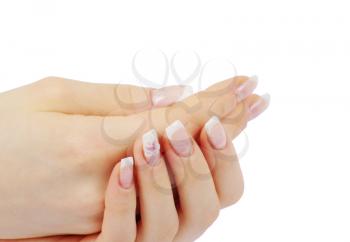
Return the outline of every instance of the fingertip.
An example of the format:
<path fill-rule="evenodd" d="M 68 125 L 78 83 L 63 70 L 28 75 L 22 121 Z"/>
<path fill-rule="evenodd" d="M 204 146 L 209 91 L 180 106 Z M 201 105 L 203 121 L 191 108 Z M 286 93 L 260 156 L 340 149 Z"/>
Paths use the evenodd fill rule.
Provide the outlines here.
<path fill-rule="evenodd" d="M 209 151 L 213 150 L 213 149 L 212 145 L 211 145 L 209 140 L 207 131 L 205 127 L 206 126 L 204 126 L 201 131 L 199 137 L 199 142 L 201 149 L 204 149 Z"/>
<path fill-rule="evenodd" d="M 227 144 L 227 139 L 226 132 L 220 120 L 217 116 L 212 116 L 205 124 L 202 133 L 204 130 L 207 137 L 207 140 L 213 148 L 217 150 L 221 150 L 225 148 Z"/>
<path fill-rule="evenodd" d="M 117 163 L 113 169 L 109 181 L 106 193 L 106 204 L 116 204 L 123 200 L 129 200 L 133 197 L 135 192 L 134 183 L 134 163 L 132 157 L 127 157 L 122 159 Z"/>
<path fill-rule="evenodd" d="M 184 125 L 180 120 L 176 120 L 167 127 L 165 131 L 167 137 L 172 147 L 177 154 L 182 157 L 188 157 L 192 155 L 193 153 L 193 140 L 191 135 L 189 134 Z"/>
<path fill-rule="evenodd" d="M 271 96 L 267 93 L 260 96 L 258 95 L 252 95 L 246 99 L 246 101 L 248 109 L 248 115 L 249 113 L 248 119 L 251 120 L 255 118 L 264 112 L 268 107 L 269 106 L 271 97 L 269 97 Z"/>
<path fill-rule="evenodd" d="M 106 192 L 105 199 L 105 208 L 101 233 L 96 241 L 100 242 L 119 241 L 134 241 L 133 239 L 136 235 L 136 195 L 135 186 L 133 180 L 133 176 L 129 169 L 133 169 L 133 161 L 132 157 L 126 157 L 116 164 L 112 171 Z"/>

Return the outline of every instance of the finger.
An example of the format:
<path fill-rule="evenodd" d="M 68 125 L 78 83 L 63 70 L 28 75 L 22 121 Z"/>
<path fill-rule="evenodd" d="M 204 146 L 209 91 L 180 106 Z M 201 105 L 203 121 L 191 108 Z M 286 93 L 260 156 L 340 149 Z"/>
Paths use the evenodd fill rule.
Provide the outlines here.
<path fill-rule="evenodd" d="M 244 187 L 242 174 L 236 153 L 233 145 L 226 133 L 224 127 L 220 121 L 216 116 L 213 116 L 205 125 L 200 134 L 200 146 L 206 160 L 211 171 L 215 186 L 222 208 L 236 203 L 240 198 L 242 196 Z"/>
<path fill-rule="evenodd" d="M 211 176 L 209 168 L 199 147 L 187 132 L 181 121 L 176 121 L 167 128 L 166 133 L 167 138 L 164 138 L 164 148 L 167 162 L 174 178 L 179 198 L 180 214 L 180 224 L 179 231 L 174 241 L 193 241 L 201 235 L 216 219 L 219 213 L 220 205 L 215 189 L 214 183 Z"/>
<path fill-rule="evenodd" d="M 134 242 L 136 237 L 136 194 L 133 179 L 133 157 L 128 157 L 121 160 L 115 167 L 110 178 L 109 183 L 107 187 L 105 199 L 105 209 L 102 230 L 96 241 L 99 242 L 112 242 L 116 241 Z"/>
<path fill-rule="evenodd" d="M 140 207 L 141 221 L 137 237 L 137 241 L 153 241 L 172 242 L 178 230 L 178 217 L 172 193 L 170 180 L 164 160 L 160 154 L 160 147 L 156 131 L 153 129 L 144 134 L 142 138 L 142 143 L 139 139 L 135 142 L 134 149 L 137 183 Z"/>
<path fill-rule="evenodd" d="M 97 115 L 103 116 L 108 115 L 127 115 L 150 109 L 153 107 L 162 107 L 170 105 L 192 94 L 192 89 L 187 86 L 171 86 L 158 89 L 147 88 L 130 85 L 114 84 L 100 84 L 83 82 L 67 79 L 55 77 L 49 77 L 29 85 L 16 90 L 16 92 L 10 91 L 4 94 L 3 99 L 15 98 L 17 108 L 29 108 L 38 111 L 45 111 L 58 112 L 70 114 Z"/>
<path fill-rule="evenodd" d="M 164 108 L 143 113 L 137 116 L 144 114 L 144 119 L 148 118 L 154 127 L 159 127 L 159 129 L 163 130 L 172 122 L 179 119 L 186 127 L 190 133 L 198 133 L 203 125 L 211 116 L 215 115 L 222 118 L 228 115 L 234 111 L 237 104 L 241 102 L 245 98 L 250 95 L 257 85 L 256 78 L 252 77 L 238 76 L 215 84 L 207 89 L 189 97 L 183 101 L 176 104 L 168 108 Z"/>
<path fill-rule="evenodd" d="M 156 109 L 125 117 L 105 117 L 99 121 L 97 129 L 102 131 L 106 141 L 113 144 L 118 145 L 117 147 L 130 146 L 139 134 L 153 127 L 155 128 L 160 135 L 164 134 L 165 127 L 177 119 L 184 123 L 187 129 L 190 134 L 197 137 L 202 127 L 209 118 L 214 115 L 223 118 L 223 122 L 228 126 L 227 132 L 230 134 L 235 132 L 237 129 L 234 122 L 241 112 L 245 113 L 249 112 L 249 106 L 244 102 L 247 98 L 242 101 L 240 100 L 247 95 L 248 91 L 243 92 L 246 94 L 237 94 L 236 89 L 241 89 L 240 86 L 248 86 L 251 91 L 257 84 L 247 77 L 237 77 L 235 78 L 226 80 L 214 85 L 206 90 L 190 97 L 183 101 L 169 107 Z M 265 100 L 260 102 L 265 105 Z M 239 106 L 238 111 L 236 106 Z M 226 122 L 226 117 L 228 117 Z"/>
<path fill-rule="evenodd" d="M 253 94 L 248 97 L 241 102 L 237 104 L 235 110 L 228 115 L 221 119 L 221 121 L 230 140 L 232 140 L 240 134 L 244 129 L 247 125 L 247 123 L 261 114 L 266 110 L 269 105 L 270 96 L 267 93 L 261 96 Z"/>

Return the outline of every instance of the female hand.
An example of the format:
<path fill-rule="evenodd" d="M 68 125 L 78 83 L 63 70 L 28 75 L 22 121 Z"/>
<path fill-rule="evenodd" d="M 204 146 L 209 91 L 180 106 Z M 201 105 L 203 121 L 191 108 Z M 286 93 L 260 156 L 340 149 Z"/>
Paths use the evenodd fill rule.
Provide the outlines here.
<path fill-rule="evenodd" d="M 220 208 L 233 204 L 239 199 L 243 192 L 243 180 L 235 151 L 232 144 L 227 138 L 224 128 L 218 118 L 214 117 L 209 120 L 201 131 L 198 143 L 187 133 L 186 129 L 180 121 L 176 121 L 166 129 L 166 136 L 161 139 L 164 157 L 161 153 L 157 133 L 152 130 L 143 135 L 142 140 L 138 139 L 135 143 L 133 149 L 135 164 L 135 175 L 133 169 L 133 157 L 124 158 L 113 171 L 106 191 L 105 208 L 102 230 L 100 234 L 85 236 L 59 236 L 35 239 L 35 242 L 54 242 L 58 241 L 65 242 L 89 241 L 104 242 L 149 242 L 191 242 L 198 238 L 217 218 Z M 136 200 L 139 201 L 140 220 L 136 221 Z M 34 240 L 14 240 L 18 242 L 30 242 Z M 135 196 L 135 183 L 138 194 L 137 200 Z M 170 181 L 173 180 L 173 187 Z"/>
<path fill-rule="evenodd" d="M 245 127 L 248 120 L 256 116 L 266 108 L 267 104 L 262 97 L 250 94 L 254 86 L 246 77 L 238 77 L 217 84 L 204 91 L 168 108 L 159 108 L 124 116 L 125 113 L 130 114 L 130 107 L 121 104 L 119 97 L 117 104 L 113 103 L 115 87 L 109 86 L 88 84 L 58 79 L 48 79 L 35 84 L 0 95 L 0 108 L 3 112 L 0 122 L 2 152 L 0 158 L 0 191 L 2 195 L 0 202 L 0 238 L 25 238 L 64 234 L 90 234 L 101 230 L 104 196 L 107 179 L 116 161 L 123 157 L 133 143 L 138 132 L 143 132 L 153 125 L 161 135 L 166 125 L 176 119 L 180 119 L 186 124 L 191 135 L 197 135 L 209 116 L 214 113 L 222 119 L 231 139 Z M 135 105 L 136 112 L 141 110 L 140 105 Z M 149 109 L 150 103 L 142 108 Z M 112 113 L 115 116 L 104 116 Z"/>
<path fill-rule="evenodd" d="M 133 154 L 135 161 L 135 174 L 140 215 L 135 242 L 191 242 L 198 238 L 217 218 L 221 208 L 231 205 L 238 201 L 243 192 L 243 180 L 237 156 L 232 143 L 228 138 L 223 125 L 217 117 L 212 117 L 200 132 L 198 141 L 194 140 L 179 119 L 168 126 L 165 133 L 159 141 L 157 132 L 153 129 L 147 132 L 134 143 Z"/>
<path fill-rule="evenodd" d="M 102 226 L 102 230 L 99 234 L 85 235 L 66 235 L 38 238 L 28 239 L 4 240 L 0 239 L 1 242 L 61 242 L 122 242 L 135 241 L 136 235 L 136 222 L 135 218 L 136 210 L 136 193 L 133 174 L 133 160 L 131 156 L 127 158 L 123 159 L 114 168 L 112 172 L 106 189 L 103 221 Z"/>

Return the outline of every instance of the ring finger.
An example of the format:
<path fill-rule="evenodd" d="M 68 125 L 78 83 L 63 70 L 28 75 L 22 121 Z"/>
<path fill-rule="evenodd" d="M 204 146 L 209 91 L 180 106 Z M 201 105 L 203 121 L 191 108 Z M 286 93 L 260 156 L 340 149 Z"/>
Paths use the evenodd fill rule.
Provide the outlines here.
<path fill-rule="evenodd" d="M 179 121 L 175 121 L 166 129 L 167 139 L 164 139 L 164 148 L 167 161 L 175 183 L 179 198 L 179 212 L 180 224 L 179 231 L 175 238 L 175 242 L 192 241 L 199 237 L 216 219 L 219 213 L 220 205 L 215 189 L 214 183 L 211 176 L 209 168 L 201 151 L 197 144 L 187 132 L 183 124 Z"/>

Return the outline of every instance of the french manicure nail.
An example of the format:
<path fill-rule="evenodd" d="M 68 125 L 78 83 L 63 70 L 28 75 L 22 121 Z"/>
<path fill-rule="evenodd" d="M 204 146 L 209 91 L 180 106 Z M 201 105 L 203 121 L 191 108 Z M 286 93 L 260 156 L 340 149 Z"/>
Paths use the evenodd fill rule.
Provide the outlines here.
<path fill-rule="evenodd" d="M 226 145 L 227 140 L 225 131 L 223 126 L 220 121 L 218 117 L 214 116 L 213 116 L 206 122 L 205 127 L 204 125 L 209 141 L 213 147 L 213 148 L 218 149 L 223 149 Z"/>
<path fill-rule="evenodd" d="M 241 101 L 250 95 L 254 91 L 257 86 L 258 80 L 257 76 L 252 76 L 246 81 L 242 83 L 237 87 L 236 91 L 237 101 Z"/>
<path fill-rule="evenodd" d="M 147 162 L 149 164 L 153 166 L 158 164 L 160 156 L 160 146 L 157 133 L 155 129 L 152 129 L 144 134 L 142 138 L 143 148 L 144 155 Z"/>
<path fill-rule="evenodd" d="M 193 91 L 191 86 L 170 86 L 168 87 L 164 87 L 159 89 L 155 89 L 151 91 L 152 100 L 153 106 L 158 107 L 162 107 L 167 106 L 174 103 L 182 100 L 192 95 Z"/>
<path fill-rule="evenodd" d="M 127 189 L 130 188 L 133 183 L 133 167 L 134 161 L 132 157 L 126 157 L 121 160 L 120 169 L 120 184 L 123 188 Z"/>
<path fill-rule="evenodd" d="M 188 134 L 184 126 L 181 121 L 177 120 L 170 125 L 166 128 L 166 133 L 169 140 L 173 148 L 178 155 L 183 157 L 187 157 L 191 155 L 193 150 L 192 145 L 192 140 L 190 136 Z"/>
<path fill-rule="evenodd" d="M 265 95 L 261 95 L 259 99 L 252 104 L 250 105 L 249 110 L 249 120 L 251 120 L 258 116 L 259 115 L 266 110 L 269 105 L 270 101 L 270 95 L 268 94 L 263 94 Z"/>

